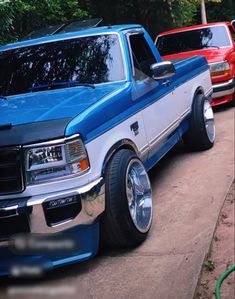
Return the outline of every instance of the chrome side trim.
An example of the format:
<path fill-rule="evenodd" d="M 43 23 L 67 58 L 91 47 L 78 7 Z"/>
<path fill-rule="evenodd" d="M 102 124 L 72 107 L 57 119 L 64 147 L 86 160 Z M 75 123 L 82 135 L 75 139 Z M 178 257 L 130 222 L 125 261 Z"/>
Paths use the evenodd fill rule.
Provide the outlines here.
<path fill-rule="evenodd" d="M 189 108 L 175 121 L 170 124 L 170 126 L 169 126 L 163 131 L 155 138 L 150 141 L 150 149 L 154 147 L 159 144 L 163 140 L 178 127 L 184 118 L 190 113 L 191 109 L 192 108 Z"/>
<path fill-rule="evenodd" d="M 183 114 L 182 114 L 180 118 L 180 122 L 187 116 L 188 116 L 189 113 L 190 115 L 191 109 L 192 108 L 188 108 L 188 110 L 187 108 Z"/>
<path fill-rule="evenodd" d="M 149 151 L 149 145 L 148 144 L 146 145 L 140 149 L 139 153 L 139 157 L 142 159 L 146 154 L 147 156 L 147 154 Z"/>
<path fill-rule="evenodd" d="M 168 127 L 163 131 L 155 138 L 150 141 L 150 147 L 152 147 L 156 145 L 156 144 L 160 142 L 175 129 L 177 128 L 179 120 L 178 120 L 174 122 Z"/>

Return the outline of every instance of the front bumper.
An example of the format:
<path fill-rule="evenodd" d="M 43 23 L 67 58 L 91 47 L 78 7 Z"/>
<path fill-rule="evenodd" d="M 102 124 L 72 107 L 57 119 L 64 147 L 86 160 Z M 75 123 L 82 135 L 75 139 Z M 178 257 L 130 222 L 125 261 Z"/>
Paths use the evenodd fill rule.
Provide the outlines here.
<path fill-rule="evenodd" d="M 218 98 L 227 97 L 225 96 L 232 95 L 234 93 L 235 89 L 235 78 L 234 78 L 230 80 L 229 81 L 213 85 L 213 92 L 212 97 L 213 99 Z"/>
<path fill-rule="evenodd" d="M 97 220 L 98 216 L 101 215 L 105 208 L 104 183 L 103 177 L 85 186 L 68 190 L 25 198 L 6 200 L 0 200 L 0 275 L 9 275 L 13 266 L 18 264 L 25 265 L 31 265 L 35 266 L 35 262 L 46 270 L 74 262 L 84 260 L 93 256 L 97 253 L 99 240 L 99 224 Z M 16 254 L 11 249 L 10 242 L 15 239 L 15 235 L 21 236 L 21 234 L 28 236 L 36 234 L 48 236 L 65 235 L 69 233 L 79 246 L 70 253 L 68 252 L 63 254 L 55 252 L 47 253 L 43 253 L 32 255 L 32 253 Z"/>
<path fill-rule="evenodd" d="M 25 231 L 23 227 L 21 232 L 42 233 L 56 233 L 70 228 L 77 225 L 87 225 L 93 223 L 96 218 L 104 211 L 105 204 L 104 193 L 104 182 L 103 178 L 101 178 L 83 187 L 68 190 L 61 192 L 57 192 L 35 196 L 27 198 L 13 199 L 5 201 L 0 201 L 0 223 L 7 222 L 12 227 L 12 223 L 17 222 L 20 220 L 25 221 Z M 7 237 L 6 226 L 4 231 L 0 231 L 0 240 L 6 239 L 11 236 L 11 232 L 9 232 Z M 53 208 L 53 219 L 49 219 L 50 217 L 47 212 L 47 206 L 51 209 Z M 61 214 L 66 214 L 65 217 L 59 217 L 56 219 L 57 210 Z M 72 202 L 73 207 L 70 206 L 71 199 L 77 197 L 77 203 Z M 12 229 L 14 234 L 19 231 L 14 231 L 14 226 Z M 67 208 L 71 210 L 66 213 Z"/>

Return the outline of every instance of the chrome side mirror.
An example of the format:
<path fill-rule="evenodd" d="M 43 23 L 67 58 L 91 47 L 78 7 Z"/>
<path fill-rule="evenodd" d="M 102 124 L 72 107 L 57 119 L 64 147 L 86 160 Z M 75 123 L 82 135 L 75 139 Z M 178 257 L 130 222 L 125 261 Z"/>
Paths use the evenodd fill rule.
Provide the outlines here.
<path fill-rule="evenodd" d="M 155 80 L 163 79 L 168 78 L 174 75 L 175 75 L 176 71 L 173 63 L 169 61 L 163 61 L 165 62 L 156 63 L 151 65 L 150 68 L 152 74 L 152 78 Z"/>
<path fill-rule="evenodd" d="M 233 27 L 235 31 L 235 19 L 231 21 L 231 24 Z"/>

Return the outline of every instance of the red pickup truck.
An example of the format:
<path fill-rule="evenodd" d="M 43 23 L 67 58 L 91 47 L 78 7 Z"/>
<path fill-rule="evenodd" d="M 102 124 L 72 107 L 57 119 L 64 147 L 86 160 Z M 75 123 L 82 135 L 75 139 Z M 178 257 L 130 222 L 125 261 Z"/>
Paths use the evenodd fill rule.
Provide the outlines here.
<path fill-rule="evenodd" d="M 155 42 L 156 46 L 163 57 L 164 60 L 175 60 L 197 55 L 201 55 L 205 56 L 209 64 L 213 86 L 212 105 L 214 106 L 235 101 L 234 90 L 235 92 L 235 28 L 230 22 L 218 22 L 216 23 L 211 23 L 186 27 L 164 32 L 158 35 Z"/>

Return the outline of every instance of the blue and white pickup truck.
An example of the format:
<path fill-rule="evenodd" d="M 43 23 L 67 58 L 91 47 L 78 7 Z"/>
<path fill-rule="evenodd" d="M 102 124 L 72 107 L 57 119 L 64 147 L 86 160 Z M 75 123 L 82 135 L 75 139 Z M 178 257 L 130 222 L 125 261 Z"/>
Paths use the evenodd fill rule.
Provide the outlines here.
<path fill-rule="evenodd" d="M 135 247 L 145 240 L 150 229 L 153 215 L 151 188 L 147 172 L 182 138 L 188 147 L 194 150 L 205 150 L 213 147 L 215 136 L 214 118 L 210 103 L 212 88 L 208 64 L 204 57 L 194 57 L 174 63 L 168 61 L 163 62 L 151 38 L 141 25 L 123 25 L 95 28 L 76 32 L 44 37 L 10 44 L 0 47 L 0 274 L 19 276 L 26 274 L 38 274 L 43 269 L 50 269 L 90 258 L 96 254 L 101 243 L 107 246 L 124 247 Z"/>

